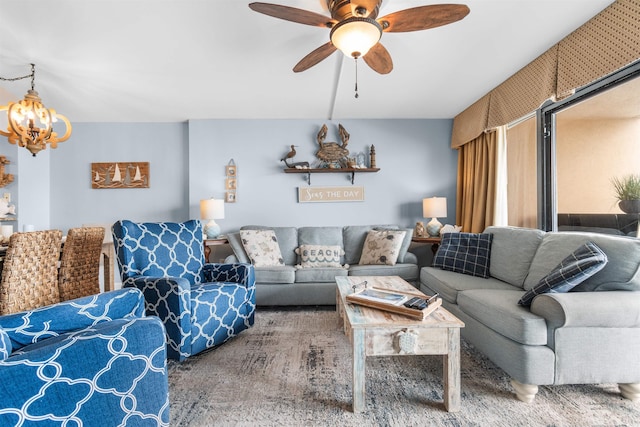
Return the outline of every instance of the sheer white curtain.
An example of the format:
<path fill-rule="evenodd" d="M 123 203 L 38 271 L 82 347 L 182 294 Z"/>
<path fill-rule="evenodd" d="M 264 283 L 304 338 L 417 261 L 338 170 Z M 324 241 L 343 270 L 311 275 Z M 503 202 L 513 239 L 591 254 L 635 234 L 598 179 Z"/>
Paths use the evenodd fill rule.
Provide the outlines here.
<path fill-rule="evenodd" d="M 494 206 L 494 215 L 493 224 L 499 226 L 504 226 L 508 225 L 508 208 L 507 187 L 508 183 L 507 172 L 507 144 L 506 135 L 507 125 L 496 128 L 496 132 L 497 136 L 496 141 L 496 186 Z"/>

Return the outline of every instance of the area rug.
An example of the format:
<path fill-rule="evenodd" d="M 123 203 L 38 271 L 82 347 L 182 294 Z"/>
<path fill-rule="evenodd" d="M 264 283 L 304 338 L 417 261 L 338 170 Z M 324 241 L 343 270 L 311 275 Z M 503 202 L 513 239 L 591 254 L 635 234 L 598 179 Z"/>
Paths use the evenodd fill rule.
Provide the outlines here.
<path fill-rule="evenodd" d="M 168 365 L 172 426 L 206 427 L 215 426 L 500 426 L 640 426 L 640 404 L 621 398 L 616 384 L 561 386 L 542 386 L 533 403 L 528 404 L 518 401 L 514 396 L 506 374 L 463 340 L 461 348 L 461 411 L 454 413 L 447 413 L 443 405 L 442 356 L 401 356 L 368 358 L 366 364 L 366 411 L 355 415 L 351 410 L 352 387 L 351 358 L 348 340 L 343 333 L 341 320 L 335 310 L 316 308 L 293 310 L 257 310 L 255 326 L 221 346 L 192 357 L 181 363 L 170 361 Z"/>

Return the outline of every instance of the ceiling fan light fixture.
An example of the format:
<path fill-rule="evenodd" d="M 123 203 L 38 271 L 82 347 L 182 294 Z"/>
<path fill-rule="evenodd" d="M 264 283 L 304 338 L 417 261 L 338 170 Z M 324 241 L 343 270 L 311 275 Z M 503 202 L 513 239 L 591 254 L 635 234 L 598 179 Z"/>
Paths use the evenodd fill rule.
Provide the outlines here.
<path fill-rule="evenodd" d="M 371 48 L 377 44 L 382 35 L 382 28 L 378 22 L 371 18 L 357 17 L 350 17 L 336 24 L 331 30 L 330 35 L 330 39 L 333 45 L 345 54 L 346 56 L 356 58 L 364 56 Z"/>

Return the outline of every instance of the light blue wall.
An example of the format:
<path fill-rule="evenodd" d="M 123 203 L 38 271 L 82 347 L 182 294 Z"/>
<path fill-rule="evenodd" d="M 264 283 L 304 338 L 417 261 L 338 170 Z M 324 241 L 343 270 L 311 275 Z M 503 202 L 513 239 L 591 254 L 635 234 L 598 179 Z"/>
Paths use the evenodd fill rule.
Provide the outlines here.
<path fill-rule="evenodd" d="M 340 120 L 351 136 L 347 148 L 353 153 L 363 151 L 368 153 L 371 144 L 375 145 L 379 173 L 356 174 L 355 185 L 365 187 L 365 202 L 321 203 L 297 203 L 297 186 L 307 187 L 304 175 L 283 173 L 284 164 L 280 160 L 288 151 L 291 144 L 298 145 L 296 161 L 313 161 L 317 149 L 316 134 L 324 122 L 330 130 L 326 141 L 339 141 L 336 122 L 317 120 L 193 120 L 187 123 L 77 123 L 69 140 L 50 152 L 50 182 L 36 170 L 28 173 L 42 179 L 42 186 L 50 188 L 50 227 L 64 230 L 84 224 L 109 224 L 123 218 L 141 221 L 173 220 L 178 221 L 199 217 L 199 202 L 201 198 L 223 197 L 225 192 L 225 166 L 233 157 L 238 169 L 237 204 L 225 204 L 226 218 L 218 221 L 224 234 L 246 224 L 285 225 L 332 225 L 394 223 L 412 227 L 421 218 L 421 201 L 423 197 L 444 196 L 448 198 L 448 218 L 441 219 L 441 223 L 453 223 L 455 216 L 455 192 L 457 152 L 450 149 L 452 120 Z M 116 161 L 150 162 L 150 189 L 91 189 L 90 163 Z M 312 186 L 352 186 L 346 174 L 316 174 L 311 177 Z M 30 197 L 20 191 L 21 203 Z"/>
<path fill-rule="evenodd" d="M 51 227 L 65 230 L 85 224 L 111 224 L 119 219 L 129 219 L 137 221 L 183 220 L 188 219 L 187 198 L 188 191 L 187 170 L 187 126 L 183 123 L 76 123 L 73 128 L 73 133 L 70 139 L 51 152 Z M 125 162 L 150 162 L 150 189 L 91 189 L 91 162 Z"/>
<path fill-rule="evenodd" d="M 189 124 L 189 205 L 191 217 L 199 217 L 199 199 L 223 197 L 225 192 L 225 166 L 233 157 L 238 171 L 237 203 L 225 205 L 225 218 L 217 221 L 223 232 L 233 231 L 246 224 L 258 224 L 275 226 L 334 225 L 393 223 L 413 227 L 422 215 L 421 201 L 423 197 L 438 196 L 447 197 L 449 218 L 442 219 L 443 224 L 455 220 L 455 191 L 457 160 L 457 152 L 450 149 L 452 120 L 345 120 L 339 121 L 351 135 L 347 148 L 353 153 L 364 151 L 368 154 L 371 144 L 375 144 L 378 173 L 356 174 L 355 185 L 365 187 L 365 202 L 317 203 L 297 203 L 297 187 L 307 187 L 304 175 L 283 173 L 284 164 L 279 160 L 289 151 L 291 143 L 297 146 L 296 161 L 314 161 L 317 148 L 316 136 L 323 123 L 327 124 L 329 131 L 326 141 L 338 141 L 338 122 L 315 120 L 191 120 Z M 351 186 L 348 174 L 315 174 L 311 176 L 311 186 Z"/>

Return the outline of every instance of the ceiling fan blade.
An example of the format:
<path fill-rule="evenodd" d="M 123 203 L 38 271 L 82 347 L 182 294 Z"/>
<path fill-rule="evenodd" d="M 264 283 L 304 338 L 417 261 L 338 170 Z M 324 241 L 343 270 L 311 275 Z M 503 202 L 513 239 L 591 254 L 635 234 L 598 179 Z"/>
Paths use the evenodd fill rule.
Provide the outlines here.
<path fill-rule="evenodd" d="M 381 1 L 379 0 L 355 0 L 351 2 L 352 12 L 353 16 L 362 17 L 368 17 L 372 19 L 376 18 L 378 14 Z M 366 13 L 362 14 L 357 12 L 359 8 L 366 9 Z"/>
<path fill-rule="evenodd" d="M 408 32 L 429 29 L 449 24 L 463 19 L 471 10 L 465 5 L 459 4 L 438 4 L 418 7 L 407 9 L 392 13 L 378 19 L 385 32 Z"/>
<path fill-rule="evenodd" d="M 328 42 L 313 51 L 307 55 L 301 60 L 296 65 L 293 69 L 294 72 L 301 72 L 306 70 L 312 67 L 320 62 L 337 50 L 337 48 L 330 42 Z"/>
<path fill-rule="evenodd" d="M 381 74 L 387 74 L 391 72 L 393 68 L 393 63 L 391 57 L 389 53 L 386 49 L 381 43 L 378 43 L 372 47 L 363 58 L 367 65 L 375 71 Z"/>
<path fill-rule="evenodd" d="M 337 22 L 329 17 L 313 12 L 301 9 L 281 5 L 266 3 L 255 2 L 248 5 L 254 11 L 277 18 L 297 23 L 314 26 L 329 28 Z"/>

